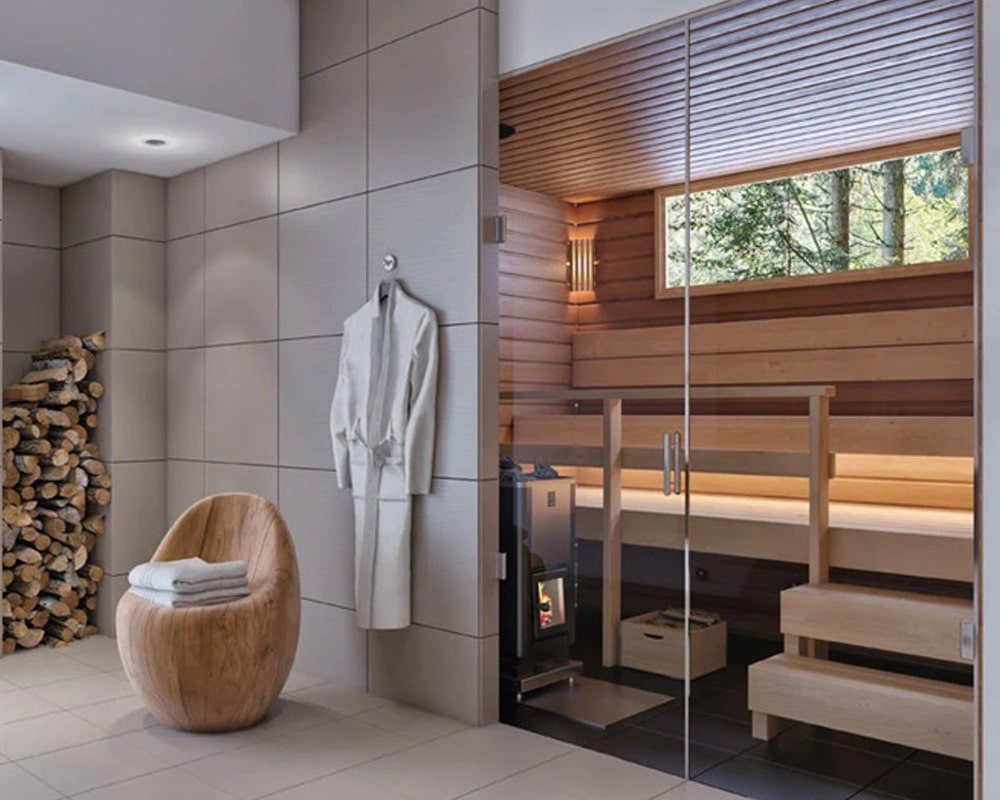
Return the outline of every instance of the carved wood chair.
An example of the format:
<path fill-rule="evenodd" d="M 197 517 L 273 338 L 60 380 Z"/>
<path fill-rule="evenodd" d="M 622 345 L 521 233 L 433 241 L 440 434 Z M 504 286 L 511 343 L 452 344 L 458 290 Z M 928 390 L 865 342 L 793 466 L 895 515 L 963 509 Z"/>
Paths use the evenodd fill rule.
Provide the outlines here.
<path fill-rule="evenodd" d="M 210 562 L 244 559 L 248 565 L 250 596 L 219 605 L 179 609 L 162 607 L 126 592 L 117 606 L 117 641 L 124 669 L 132 685 L 154 717 L 165 725 L 188 731 L 228 731 L 247 728 L 263 720 L 289 676 L 297 645 L 300 619 L 299 578 L 294 546 L 284 520 L 272 503 L 255 495 L 234 493 L 207 497 L 187 509 L 170 529 L 153 556 L 153 561 L 168 561 L 198 556 Z"/>

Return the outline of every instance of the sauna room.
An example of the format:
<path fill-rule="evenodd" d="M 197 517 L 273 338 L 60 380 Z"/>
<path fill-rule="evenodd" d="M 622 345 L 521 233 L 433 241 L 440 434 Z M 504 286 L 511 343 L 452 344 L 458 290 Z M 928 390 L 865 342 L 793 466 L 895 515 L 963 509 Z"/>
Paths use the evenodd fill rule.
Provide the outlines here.
<path fill-rule="evenodd" d="M 757 798 L 972 798 L 974 757 L 975 435 L 975 6 L 971 0 L 817 1 L 743 0 L 501 79 L 500 207 L 507 226 L 500 252 L 501 541 L 509 569 L 502 593 L 502 658 L 502 710 L 507 721 L 728 791 Z"/>

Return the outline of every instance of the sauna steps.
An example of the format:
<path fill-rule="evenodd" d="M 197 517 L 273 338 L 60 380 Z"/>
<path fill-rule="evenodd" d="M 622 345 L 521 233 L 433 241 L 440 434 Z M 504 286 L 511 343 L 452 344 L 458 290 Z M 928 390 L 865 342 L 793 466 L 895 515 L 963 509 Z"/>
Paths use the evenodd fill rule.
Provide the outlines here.
<path fill-rule="evenodd" d="M 793 720 L 967 760 L 973 760 L 973 734 L 975 726 L 974 695 L 970 687 L 794 655 L 785 653 L 752 665 L 749 669 L 749 706 L 754 718 L 754 735 L 766 739 L 776 732 L 775 721 Z"/>
<path fill-rule="evenodd" d="M 973 601 L 920 594 L 829 583 L 803 585 L 781 592 L 781 630 L 784 635 L 831 642 L 957 663 L 972 664 L 971 659 L 962 658 L 962 623 L 974 621 Z"/>
<path fill-rule="evenodd" d="M 803 722 L 964 759 L 973 759 L 974 699 L 972 687 L 807 657 L 804 641 L 830 642 L 969 665 L 962 653 L 962 624 L 974 620 L 972 601 L 842 584 L 828 583 L 798 586 L 781 593 L 781 630 L 785 637 L 785 652 L 749 667 L 749 706 L 753 716 L 754 736 L 769 740 L 791 721 Z"/>

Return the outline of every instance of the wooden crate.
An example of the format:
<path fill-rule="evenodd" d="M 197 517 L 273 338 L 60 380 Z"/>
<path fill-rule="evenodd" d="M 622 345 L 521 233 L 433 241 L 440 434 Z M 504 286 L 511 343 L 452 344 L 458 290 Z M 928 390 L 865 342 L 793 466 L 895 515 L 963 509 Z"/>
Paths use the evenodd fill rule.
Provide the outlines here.
<path fill-rule="evenodd" d="M 622 621 L 621 626 L 621 664 L 625 667 L 659 674 L 674 678 L 683 679 L 685 674 L 684 663 L 685 651 L 683 630 L 649 623 L 659 613 L 655 611 Z M 691 630 L 691 678 L 695 679 L 725 667 L 727 650 L 727 626 L 724 621 L 706 628 Z"/>

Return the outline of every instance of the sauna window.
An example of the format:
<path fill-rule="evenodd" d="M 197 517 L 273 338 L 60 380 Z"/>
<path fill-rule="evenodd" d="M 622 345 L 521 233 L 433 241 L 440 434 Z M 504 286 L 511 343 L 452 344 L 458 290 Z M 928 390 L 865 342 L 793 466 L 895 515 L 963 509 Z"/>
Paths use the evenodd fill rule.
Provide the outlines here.
<path fill-rule="evenodd" d="M 764 181 L 725 185 L 713 180 L 713 187 L 691 193 L 691 285 L 696 286 L 729 284 L 826 275 L 891 266 L 952 262 L 968 259 L 968 172 L 958 149 L 919 154 L 824 171 L 788 175 Z M 683 192 L 668 188 L 657 192 L 659 253 L 658 294 L 684 286 L 685 258 L 685 205 Z"/>

